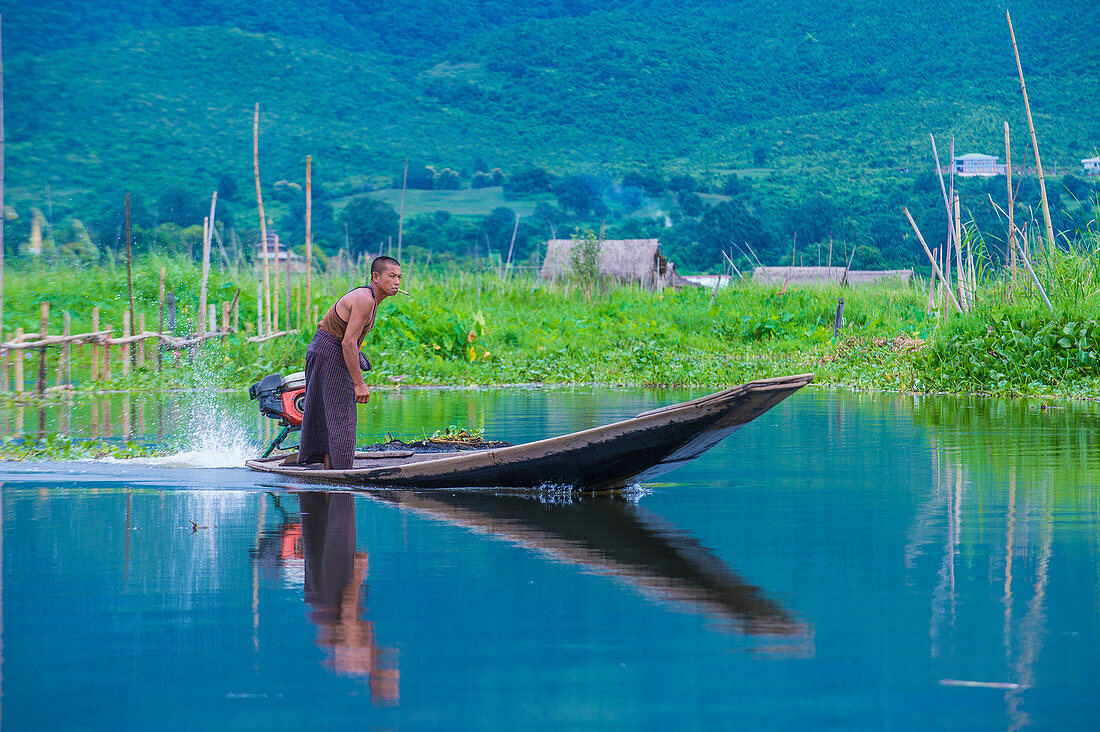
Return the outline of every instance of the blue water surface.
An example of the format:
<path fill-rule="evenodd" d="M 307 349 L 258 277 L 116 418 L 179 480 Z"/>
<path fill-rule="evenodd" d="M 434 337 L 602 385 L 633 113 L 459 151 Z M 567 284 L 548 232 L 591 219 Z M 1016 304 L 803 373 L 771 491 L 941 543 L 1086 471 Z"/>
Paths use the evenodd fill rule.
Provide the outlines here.
<path fill-rule="evenodd" d="M 333 492 L 231 467 L 189 467 L 187 461 L 0 464 L 3 572 L 0 588 L 0 724 L 5 729 L 639 729 L 1095 729 L 1100 726 L 1100 446 L 1100 411 L 1089 405 L 838 393 L 806 389 L 659 483 L 604 497 L 496 492 Z M 565 391 L 421 392 L 378 394 L 363 419 L 362 441 L 390 432 L 412 436 L 452 423 L 483 426 L 488 436 L 517 442 L 588 427 L 695 394 L 590 389 Z M 130 405 L 126 436 L 154 443 L 165 432 L 148 404 L 142 430 Z M 257 428 L 253 417 L 224 426 L 227 432 Z M 69 430 L 89 429 L 87 417 L 67 415 Z"/>

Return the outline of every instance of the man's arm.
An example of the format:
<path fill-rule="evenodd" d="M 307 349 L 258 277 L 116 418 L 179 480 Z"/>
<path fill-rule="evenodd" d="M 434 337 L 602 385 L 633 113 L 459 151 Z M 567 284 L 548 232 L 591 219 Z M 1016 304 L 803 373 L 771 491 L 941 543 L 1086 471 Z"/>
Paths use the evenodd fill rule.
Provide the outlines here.
<path fill-rule="evenodd" d="M 341 343 L 343 359 L 351 377 L 355 392 L 355 399 L 357 403 L 368 403 L 370 392 L 364 381 L 360 366 L 358 337 L 376 307 L 376 302 L 368 292 L 356 291 L 352 297 L 348 323 Z"/>

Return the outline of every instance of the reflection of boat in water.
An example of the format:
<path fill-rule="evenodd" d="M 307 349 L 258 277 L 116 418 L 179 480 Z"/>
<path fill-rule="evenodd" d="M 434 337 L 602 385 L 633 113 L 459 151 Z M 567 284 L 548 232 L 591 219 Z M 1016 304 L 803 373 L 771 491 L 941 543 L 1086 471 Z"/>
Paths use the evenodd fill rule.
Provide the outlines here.
<path fill-rule="evenodd" d="M 540 552 L 554 560 L 614 578 L 651 599 L 720 620 L 724 628 L 757 636 L 809 636 L 809 628 L 763 591 L 732 572 L 725 563 L 688 534 L 649 511 L 615 497 L 598 497 L 561 504 L 544 502 L 520 495 L 504 495 L 481 492 L 416 492 L 393 490 L 370 490 L 365 495 L 416 513 Z"/>
<path fill-rule="evenodd" d="M 613 424 L 525 444 L 459 453 L 376 451 L 357 453 L 351 470 L 326 470 L 321 466 L 285 464 L 282 456 L 246 461 L 249 468 L 306 479 L 370 486 L 426 489 L 462 487 L 532 487 L 551 484 L 596 490 L 619 488 L 634 482 L 649 480 L 695 458 L 812 381 L 812 374 L 757 380 L 693 400 L 656 409 Z"/>

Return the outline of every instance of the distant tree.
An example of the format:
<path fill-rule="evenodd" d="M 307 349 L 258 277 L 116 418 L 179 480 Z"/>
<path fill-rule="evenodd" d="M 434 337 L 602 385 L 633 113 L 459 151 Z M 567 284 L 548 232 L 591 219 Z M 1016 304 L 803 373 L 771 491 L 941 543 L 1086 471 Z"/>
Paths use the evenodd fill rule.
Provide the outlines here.
<path fill-rule="evenodd" d="M 703 200 L 698 193 L 690 192 L 683 196 L 681 207 L 685 216 L 694 217 L 700 216 L 704 211 L 706 206 Z"/>
<path fill-rule="evenodd" d="M 886 264 L 882 254 L 877 248 L 866 245 L 858 245 L 852 258 L 851 268 L 857 270 L 881 270 L 886 268 Z"/>
<path fill-rule="evenodd" d="M 365 196 L 356 199 L 350 203 L 345 211 L 344 216 L 353 253 L 375 251 L 392 236 L 396 237 L 398 224 L 398 213 L 392 206 L 380 200 Z"/>
<path fill-rule="evenodd" d="M 599 216 L 608 211 L 603 201 L 601 187 L 598 180 L 590 176 L 582 176 L 574 175 L 564 178 L 554 186 L 554 191 L 562 208 L 571 211 L 582 217 L 586 217 L 591 214 Z"/>
<path fill-rule="evenodd" d="M 445 168 L 437 173 L 432 184 L 435 190 L 458 190 L 461 185 L 461 180 L 458 172 L 449 168 Z"/>
<path fill-rule="evenodd" d="M 492 186 L 492 180 L 491 176 L 481 171 L 478 171 L 473 174 L 471 181 L 471 187 L 475 189 L 480 189 Z"/>
<path fill-rule="evenodd" d="M 722 193 L 726 195 L 735 197 L 751 195 L 753 189 L 752 185 L 748 180 L 740 178 L 736 173 L 731 173 L 724 181 L 722 187 Z"/>
<path fill-rule="evenodd" d="M 157 209 L 160 222 L 176 223 L 183 227 L 202 223 L 203 219 L 208 213 L 206 206 L 207 202 L 198 196 L 179 187 L 171 187 L 164 192 L 158 201 Z"/>
<path fill-rule="evenodd" d="M 1088 183 L 1081 179 L 1071 174 L 1067 174 L 1062 179 L 1062 183 L 1061 188 L 1069 193 L 1072 198 L 1079 201 L 1083 201 L 1091 195 L 1092 191 Z"/>
<path fill-rule="evenodd" d="M 235 201 L 238 190 L 237 181 L 230 174 L 223 174 L 219 179 L 217 189 L 219 198 L 228 201 Z"/>
<path fill-rule="evenodd" d="M 504 187 L 505 198 L 513 199 L 521 196 L 552 192 L 553 187 L 556 181 L 556 177 L 548 171 L 542 168 L 528 168 L 511 175 Z"/>
<path fill-rule="evenodd" d="M 644 174 L 637 171 L 632 171 L 623 176 L 622 185 L 625 188 L 631 187 L 640 189 L 647 195 L 653 197 L 662 195 L 665 189 L 665 185 L 659 176 L 648 174 Z"/>
<path fill-rule="evenodd" d="M 677 195 L 678 200 L 682 203 L 687 194 L 694 193 L 699 190 L 698 184 L 692 176 L 688 175 L 681 175 L 670 178 L 668 185 L 669 189 Z"/>
<path fill-rule="evenodd" d="M 768 156 L 768 149 L 762 146 L 756 146 L 752 152 L 752 161 L 755 167 L 762 167 L 766 164 Z"/>
<path fill-rule="evenodd" d="M 432 167 L 410 162 L 408 167 L 407 188 L 421 190 L 432 190 L 434 186 L 434 181 L 436 173 Z M 391 187 L 397 189 L 401 189 L 404 175 L 404 167 L 402 167 L 393 178 Z"/>
<path fill-rule="evenodd" d="M 758 256 L 763 257 L 763 251 L 767 249 L 768 238 L 760 221 L 740 200 L 724 201 L 705 210 L 695 233 L 700 247 L 698 265 L 705 266 L 718 263 L 721 259 L 721 252 L 734 245 L 743 246 L 747 243 L 756 251 Z"/>

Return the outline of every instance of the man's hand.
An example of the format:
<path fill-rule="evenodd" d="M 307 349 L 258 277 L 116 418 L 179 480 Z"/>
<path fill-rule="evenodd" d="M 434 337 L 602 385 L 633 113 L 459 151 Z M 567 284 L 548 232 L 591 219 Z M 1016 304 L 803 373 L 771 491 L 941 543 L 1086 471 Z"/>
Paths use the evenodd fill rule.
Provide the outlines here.
<path fill-rule="evenodd" d="M 354 385 L 355 398 L 355 402 L 364 404 L 368 403 L 370 398 L 370 391 L 368 386 L 364 383 Z"/>

